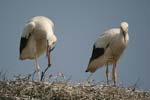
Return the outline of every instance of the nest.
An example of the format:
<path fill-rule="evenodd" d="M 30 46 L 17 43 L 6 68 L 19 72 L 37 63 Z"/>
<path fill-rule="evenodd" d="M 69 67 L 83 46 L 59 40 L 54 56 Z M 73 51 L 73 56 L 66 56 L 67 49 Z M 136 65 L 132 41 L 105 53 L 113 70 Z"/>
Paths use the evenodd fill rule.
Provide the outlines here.
<path fill-rule="evenodd" d="M 74 83 L 72 82 L 68 79 L 66 80 L 63 75 L 64 74 L 60 74 L 58 78 L 58 76 L 52 80 L 50 81 L 39 82 L 31 80 L 28 78 L 27 77 L 21 78 L 20 77 L 15 79 L 16 80 L 10 81 L 6 80 L 0 81 L 0 100 L 150 100 L 150 92 L 136 90 L 132 88 L 116 87 L 112 85 L 100 84 L 96 84 L 90 81 L 86 81 L 78 83 L 79 82 Z"/>

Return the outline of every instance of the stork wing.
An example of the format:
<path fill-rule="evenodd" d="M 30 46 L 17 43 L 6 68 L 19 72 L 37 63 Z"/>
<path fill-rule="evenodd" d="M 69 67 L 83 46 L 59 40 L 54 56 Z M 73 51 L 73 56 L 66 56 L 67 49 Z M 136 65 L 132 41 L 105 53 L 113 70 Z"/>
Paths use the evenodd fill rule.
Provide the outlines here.
<path fill-rule="evenodd" d="M 94 44 L 93 49 L 93 50 L 91 58 L 90 57 L 90 62 L 95 59 L 103 55 L 104 53 L 104 48 L 96 48 Z"/>
<path fill-rule="evenodd" d="M 34 22 L 30 22 L 28 23 L 27 23 L 23 31 L 20 42 L 20 53 L 21 55 L 22 51 L 26 46 L 30 37 L 33 32 L 35 25 L 35 23 Z"/>
<path fill-rule="evenodd" d="M 119 29 L 111 29 L 107 31 L 106 31 L 102 34 L 100 36 L 96 41 L 95 44 L 96 48 L 107 48 L 109 45 L 110 44 L 114 41 L 113 40 L 117 39 L 119 35 L 120 32 Z"/>
<path fill-rule="evenodd" d="M 90 62 L 95 59 L 103 55 L 104 54 L 106 49 L 112 44 L 113 40 L 117 38 L 119 34 L 119 31 L 116 29 L 112 29 L 110 30 L 109 30 L 103 33 L 96 41 L 93 47 L 93 50 L 92 55 L 90 59 Z"/>

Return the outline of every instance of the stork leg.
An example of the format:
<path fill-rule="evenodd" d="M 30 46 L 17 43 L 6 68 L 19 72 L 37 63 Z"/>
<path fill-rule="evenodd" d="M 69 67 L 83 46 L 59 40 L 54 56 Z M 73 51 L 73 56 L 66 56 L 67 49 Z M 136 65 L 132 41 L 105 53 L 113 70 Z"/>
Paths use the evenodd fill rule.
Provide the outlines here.
<path fill-rule="evenodd" d="M 48 40 L 47 43 L 47 51 L 48 63 L 48 67 L 52 66 L 51 65 L 50 58 L 50 50 L 51 48 L 48 44 Z"/>
<path fill-rule="evenodd" d="M 114 82 L 115 87 L 116 86 L 117 76 L 117 68 L 116 64 L 117 66 L 116 61 L 113 65 L 112 73 L 112 77 Z"/>
<path fill-rule="evenodd" d="M 46 72 L 51 65 L 50 58 L 50 50 L 51 48 L 48 44 L 48 40 L 47 42 L 47 48 L 46 52 L 48 59 L 48 65 L 44 71 L 42 73 L 41 77 L 41 81 L 42 81 L 44 77 Z"/>
<path fill-rule="evenodd" d="M 36 56 L 35 60 L 36 66 L 36 70 L 38 77 L 39 82 L 40 80 L 40 67 L 38 62 L 38 58 Z"/>
<path fill-rule="evenodd" d="M 106 68 L 106 72 L 107 84 L 109 84 L 109 71 L 108 64 L 107 62 Z"/>
<path fill-rule="evenodd" d="M 51 65 L 50 52 L 51 47 L 48 45 L 47 46 L 47 53 L 48 63 L 48 67 L 52 66 Z"/>

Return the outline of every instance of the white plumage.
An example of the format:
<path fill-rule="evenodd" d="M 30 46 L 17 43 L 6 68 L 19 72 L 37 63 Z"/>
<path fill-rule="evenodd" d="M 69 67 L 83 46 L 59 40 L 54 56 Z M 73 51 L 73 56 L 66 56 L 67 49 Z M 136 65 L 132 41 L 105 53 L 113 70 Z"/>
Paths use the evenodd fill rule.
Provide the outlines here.
<path fill-rule="evenodd" d="M 108 81 L 109 74 L 108 65 L 113 64 L 112 76 L 113 78 L 114 84 L 116 84 L 117 76 L 117 71 L 116 66 L 118 61 L 120 57 L 123 53 L 128 44 L 129 39 L 128 32 L 128 23 L 126 22 L 122 22 L 120 28 L 114 28 L 106 31 L 101 35 L 100 36 L 96 41 L 94 44 L 93 49 L 92 55 L 89 62 L 86 72 L 89 72 L 94 73 L 96 70 L 104 65 L 106 65 L 106 71 L 107 83 Z"/>
<path fill-rule="evenodd" d="M 34 17 L 27 22 L 24 29 L 21 37 L 20 46 L 20 60 L 31 59 L 35 59 L 36 66 L 36 70 L 38 74 L 38 78 L 40 79 L 40 67 L 38 63 L 38 57 L 39 57 L 46 51 L 48 58 L 48 66 L 50 66 L 51 65 L 50 60 L 50 52 L 53 48 L 55 43 L 56 43 L 57 39 L 55 35 L 54 34 L 54 25 L 52 21 L 46 17 L 42 16 L 37 16 L 35 17 Z"/>

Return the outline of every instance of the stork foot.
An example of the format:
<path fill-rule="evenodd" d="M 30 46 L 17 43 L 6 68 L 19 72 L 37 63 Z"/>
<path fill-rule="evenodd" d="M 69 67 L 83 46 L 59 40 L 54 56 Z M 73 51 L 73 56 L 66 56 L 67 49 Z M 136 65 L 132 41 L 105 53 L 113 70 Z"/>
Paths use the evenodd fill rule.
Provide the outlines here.
<path fill-rule="evenodd" d="M 107 80 L 107 85 L 109 85 L 109 80 Z"/>
<path fill-rule="evenodd" d="M 114 80 L 114 85 L 116 88 L 116 82 Z"/>

